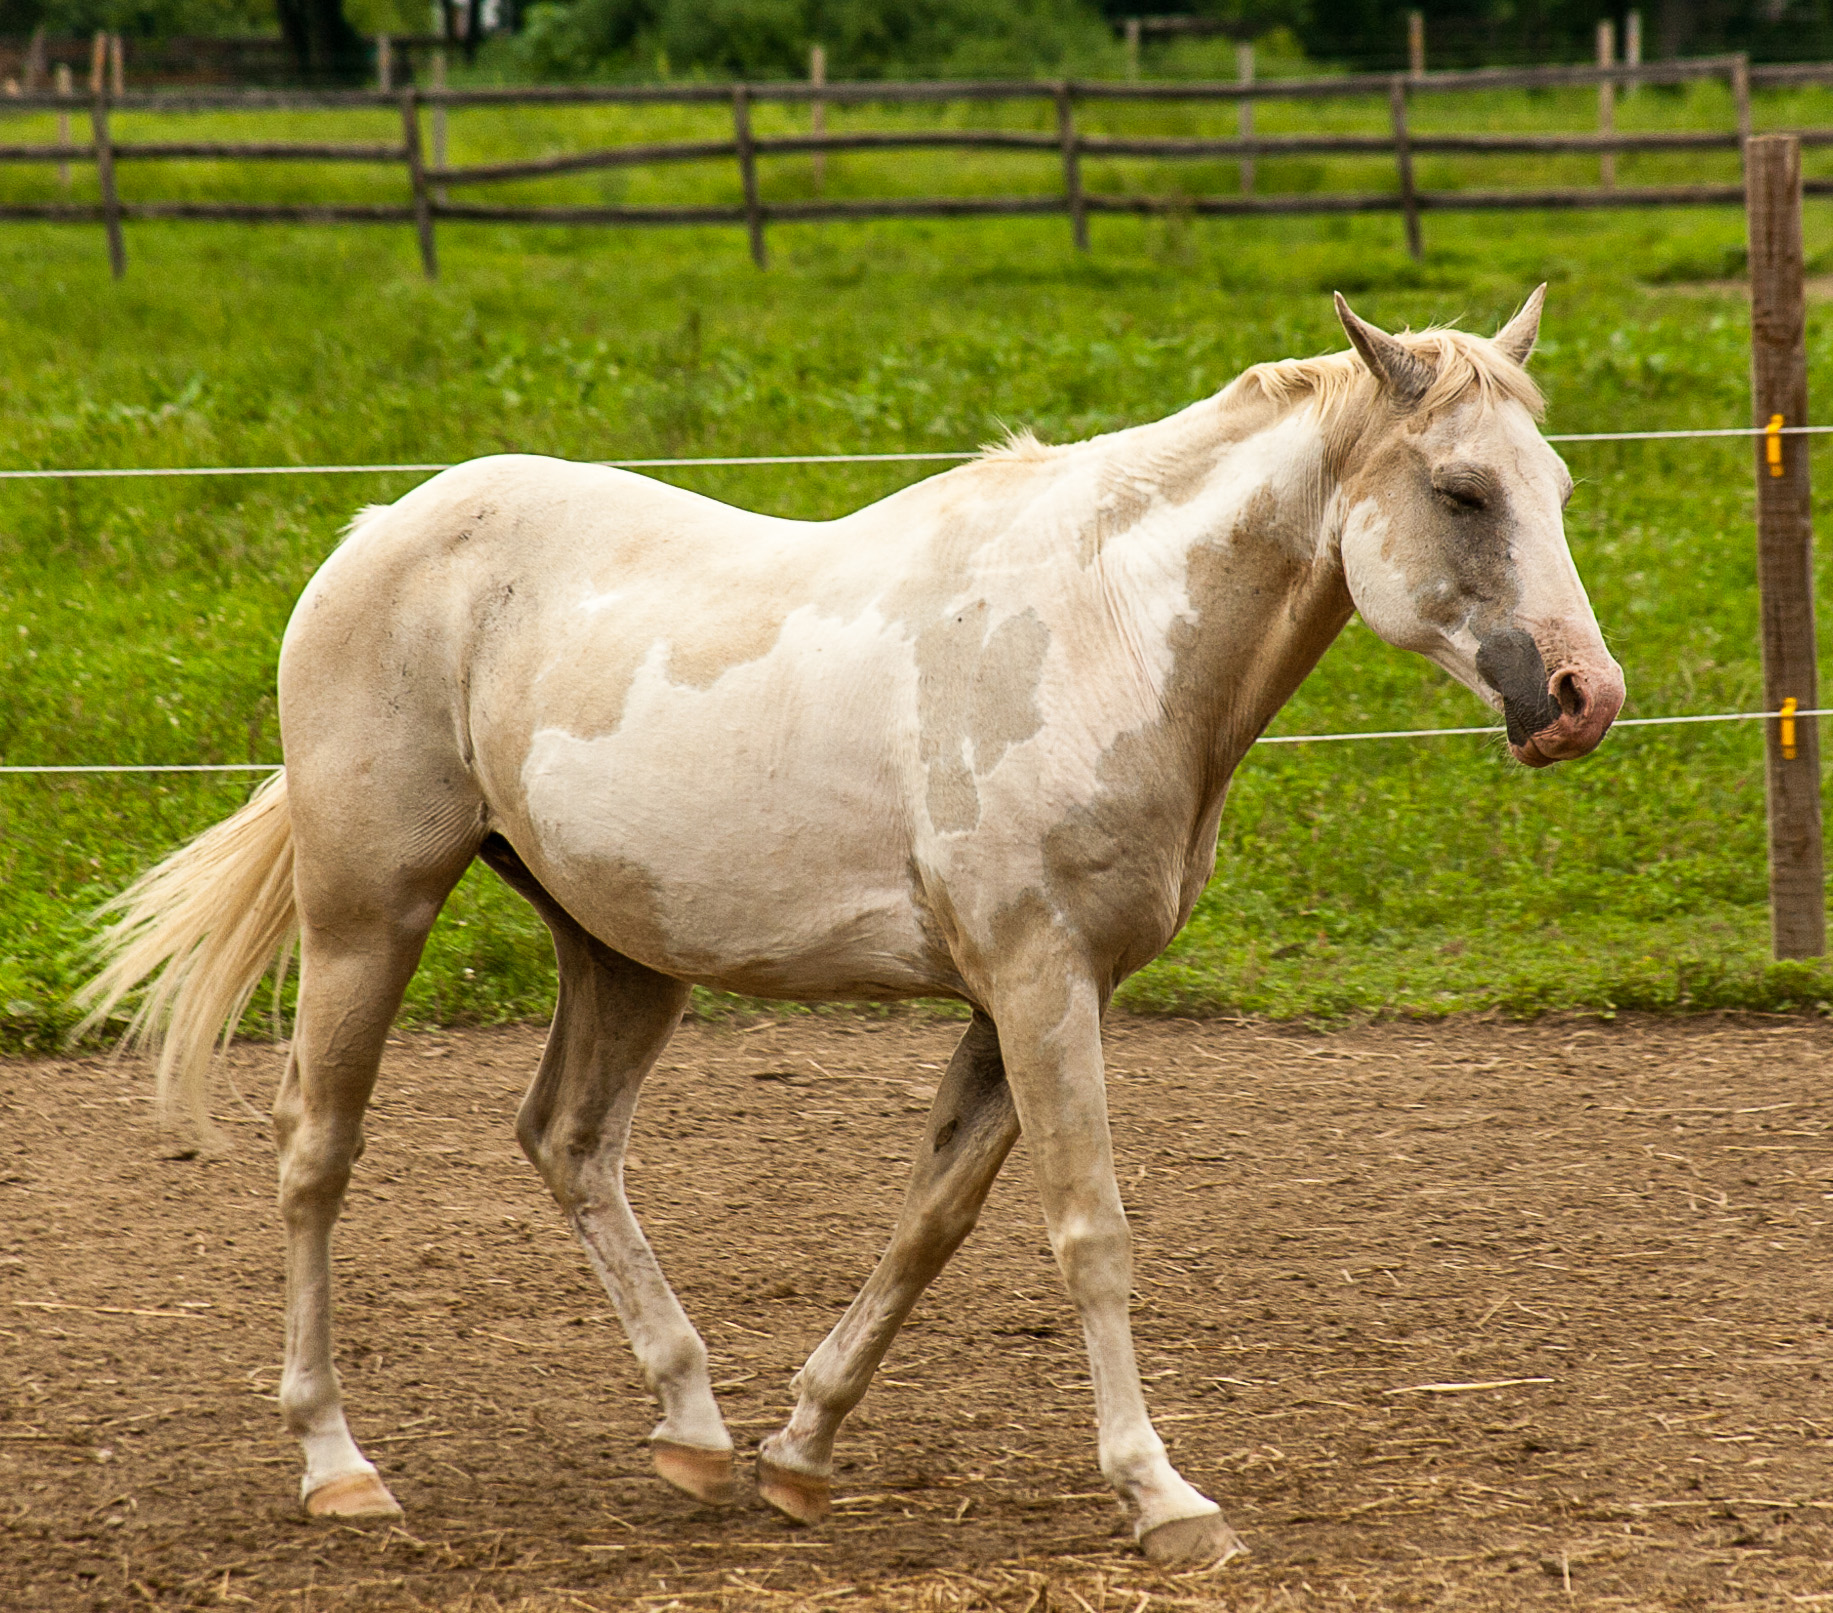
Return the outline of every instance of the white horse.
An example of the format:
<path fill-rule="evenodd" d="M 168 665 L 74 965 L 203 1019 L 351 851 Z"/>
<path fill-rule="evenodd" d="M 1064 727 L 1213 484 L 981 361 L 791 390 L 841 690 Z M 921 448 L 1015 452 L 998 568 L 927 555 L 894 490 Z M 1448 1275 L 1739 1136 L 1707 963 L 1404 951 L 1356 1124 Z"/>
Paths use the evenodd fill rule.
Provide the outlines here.
<path fill-rule="evenodd" d="M 607 1288 L 663 1415 L 651 1442 L 659 1473 L 703 1502 L 733 1498 L 733 1445 L 712 1391 L 706 1353 L 626 1203 L 621 1165 L 641 1083 L 679 1022 L 691 984 L 795 1000 L 956 996 L 975 1011 L 934 1100 L 900 1217 L 879 1266 L 798 1375 L 796 1410 L 757 1458 L 762 1499 L 796 1522 L 826 1515 L 835 1438 L 913 1303 L 969 1232 L 1008 1150 L 1026 1136 L 1056 1258 L 1086 1331 L 1102 1466 L 1152 1558 L 1222 1558 L 1241 1548 L 1212 1501 L 1175 1471 L 1149 1418 L 1129 1333 L 1130 1252 L 1105 1110 L 1101 1026 L 1112 991 L 1178 933 L 1211 872 L 1230 774 L 1355 609 L 1388 642 L 1424 653 L 1504 713 L 1512 755 L 1531 766 L 1590 752 L 1615 718 L 1624 691 L 1563 540 L 1570 476 L 1534 426 L 1539 398 L 1527 372 L 1544 286 L 1493 340 L 1444 329 L 1390 337 L 1336 305 L 1355 352 L 1263 365 L 1169 419 L 1062 448 L 1025 438 L 831 523 L 769 519 L 619 471 L 520 455 L 472 461 L 361 517 L 300 598 L 279 657 L 285 773 L 126 892 L 87 1004 L 98 1019 L 152 975 L 133 1029 L 159 1046 L 162 1087 L 202 1114 L 212 1046 L 296 928 L 302 946 L 298 1022 L 274 1112 L 288 1262 L 282 1415 L 305 1449 L 304 1504 L 315 1516 L 393 1515 L 399 1507 L 348 1431 L 332 1360 L 329 1248 L 387 1033 L 443 899 L 478 856 L 534 904 L 553 934 L 560 980 L 554 1027 L 516 1128 Z"/>

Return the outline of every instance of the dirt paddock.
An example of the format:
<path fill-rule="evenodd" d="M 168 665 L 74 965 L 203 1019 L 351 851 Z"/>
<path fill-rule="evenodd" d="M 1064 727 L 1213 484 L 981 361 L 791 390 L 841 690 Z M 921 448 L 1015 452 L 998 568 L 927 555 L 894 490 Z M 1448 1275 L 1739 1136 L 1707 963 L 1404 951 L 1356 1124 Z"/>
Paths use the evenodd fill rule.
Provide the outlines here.
<path fill-rule="evenodd" d="M 347 1609 L 1032 1609 L 1833 1606 L 1833 1409 L 1828 1396 L 1833 1133 L 1822 1105 L 1833 1026 L 1748 1019 L 1382 1026 L 1311 1036 L 1256 1025 L 1120 1020 L 1110 1028 L 1111 1105 L 1137 1254 L 1136 1332 L 1155 1416 L 1179 1466 L 1221 1502 L 1254 1554 L 1220 1570 L 1153 1570 L 1135 1555 L 1097 1473 L 1086 1360 L 1046 1247 L 1021 1145 L 974 1236 L 917 1311 L 841 1442 L 835 1519 L 797 1532 L 756 1507 L 701 1510 L 651 1477 L 643 1442 L 653 1413 L 608 1304 L 512 1138 L 511 1115 L 541 1046 L 535 1029 L 400 1036 L 391 1047 L 337 1250 L 340 1362 L 355 1430 L 408 1509 L 400 1528 L 309 1525 L 297 1515 L 298 1460 L 276 1417 L 281 1285 L 266 1126 L 224 1104 L 240 1146 L 226 1159 L 192 1156 L 154 1129 L 143 1070 L 90 1059 L 0 1065 L 0 1607 L 24 1611 L 245 1606 L 316 1613 Z M 645 1095 L 629 1175 L 638 1212 L 713 1352 L 721 1399 L 744 1452 L 786 1416 L 789 1376 L 863 1279 L 891 1221 L 931 1087 L 960 1027 L 931 1019 L 825 1017 L 685 1028 Z M 236 1049 L 236 1081 L 264 1109 L 279 1069 L 274 1048 Z"/>

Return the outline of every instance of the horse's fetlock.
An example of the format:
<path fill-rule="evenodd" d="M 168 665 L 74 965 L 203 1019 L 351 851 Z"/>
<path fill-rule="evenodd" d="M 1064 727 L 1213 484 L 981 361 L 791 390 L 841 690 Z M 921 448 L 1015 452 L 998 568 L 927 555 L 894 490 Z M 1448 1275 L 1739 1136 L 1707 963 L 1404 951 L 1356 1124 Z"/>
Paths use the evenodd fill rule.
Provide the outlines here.
<path fill-rule="evenodd" d="M 336 1413 L 341 1405 L 340 1389 L 334 1370 L 329 1375 L 307 1374 L 283 1380 L 278 1399 L 283 1423 L 295 1437 L 303 1438 L 316 1432 L 327 1411 Z"/>
<path fill-rule="evenodd" d="M 1147 1439 L 1129 1440 L 1124 1444 L 1105 1448 L 1100 1452 L 1099 1469 L 1112 1488 L 1131 1499 L 1137 1499 L 1139 1492 L 1153 1482 L 1168 1462 L 1163 1445 L 1155 1434 Z"/>
<path fill-rule="evenodd" d="M 666 1392 L 673 1389 L 692 1389 L 706 1384 L 710 1377 L 710 1356 L 705 1344 L 696 1337 L 690 1340 L 684 1339 L 651 1357 L 646 1364 L 646 1373 L 652 1392 L 660 1398 L 666 1398 Z"/>

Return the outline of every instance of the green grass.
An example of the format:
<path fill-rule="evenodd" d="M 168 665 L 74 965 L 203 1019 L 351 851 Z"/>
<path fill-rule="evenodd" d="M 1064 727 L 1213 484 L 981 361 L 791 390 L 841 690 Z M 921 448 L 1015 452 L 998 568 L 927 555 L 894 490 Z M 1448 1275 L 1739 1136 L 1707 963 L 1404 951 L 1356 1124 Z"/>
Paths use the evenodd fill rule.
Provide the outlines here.
<path fill-rule="evenodd" d="M 1541 277 L 1554 283 L 1538 368 L 1556 430 L 1737 424 L 1748 412 L 1746 317 L 1737 297 L 1688 284 L 1735 271 L 1743 235 L 1737 215 L 1705 213 L 1427 219 L 1427 261 L 1406 259 L 1394 219 L 1094 221 L 1095 252 L 1078 261 L 1061 220 L 778 228 L 768 275 L 750 268 L 740 231 L 624 232 L 443 227 L 441 282 L 423 283 L 406 229 L 130 226 L 130 277 L 111 284 L 97 229 L 0 225 L 0 460 L 9 465 L 443 461 L 511 447 L 583 457 L 963 447 L 1021 422 L 1061 440 L 1167 414 L 1260 359 L 1342 346 L 1326 294 L 1339 285 L 1388 326 L 1455 318 L 1488 329 Z M 1751 727 L 1619 731 L 1588 761 L 1528 774 L 1479 738 L 1259 749 L 1241 770 L 1223 825 L 1218 874 L 1184 937 L 1125 991 L 1134 1006 L 1317 1017 L 1484 1007 L 1805 1006 L 1833 998 L 1833 972 L 1768 962 L 1759 734 Z M 414 477 L 0 485 L 0 759 L 10 763 L 274 758 L 273 657 L 292 600 L 359 504 L 400 494 Z M 1571 542 L 1640 714 L 1753 708 L 1759 693 L 1749 451 L 1741 443 L 1575 447 Z M 67 1025 L 89 908 L 148 862 L 236 805 L 245 782 L 0 778 L 0 1047 L 49 1048 Z M 552 972 L 540 927 L 487 873 L 473 872 L 438 927 L 407 1010 L 421 1021 L 487 1021 L 544 1013 Z M 1284 733 L 1480 723 L 1484 709 L 1433 669 L 1352 626 L 1275 726 Z M 712 495 L 785 515 L 827 516 L 889 491 L 909 473 L 883 467 L 713 470 L 681 479 Z M 1813 395 L 1833 396 L 1828 319 L 1811 313 Z M 963 168 L 904 158 L 898 181 L 920 190 L 961 183 Z M 1833 211 L 1809 205 L 1809 255 L 1833 245 Z M 3 175 L 0 197 L 56 182 Z M 168 195 L 190 170 L 133 182 Z M 554 130 L 531 124 L 518 145 L 538 149 Z"/>

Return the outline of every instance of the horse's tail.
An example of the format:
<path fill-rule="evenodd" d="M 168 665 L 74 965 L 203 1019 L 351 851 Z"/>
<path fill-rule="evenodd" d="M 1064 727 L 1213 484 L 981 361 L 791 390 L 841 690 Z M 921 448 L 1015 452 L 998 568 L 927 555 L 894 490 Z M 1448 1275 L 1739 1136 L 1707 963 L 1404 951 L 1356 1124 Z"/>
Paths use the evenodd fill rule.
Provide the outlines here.
<path fill-rule="evenodd" d="M 206 1138 L 218 1136 L 207 1112 L 210 1066 L 217 1037 L 227 1045 L 257 984 L 272 965 L 282 974 L 297 925 L 294 885 L 294 847 L 284 771 L 262 784 L 243 808 L 175 852 L 98 910 L 98 917 L 114 918 L 95 946 L 102 967 L 76 998 L 86 1014 L 76 1034 L 95 1026 L 141 984 L 151 979 L 127 1027 L 126 1045 L 156 1051 L 159 1100 L 168 1112 L 182 1104 Z"/>

